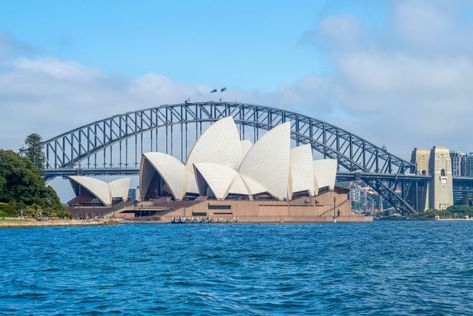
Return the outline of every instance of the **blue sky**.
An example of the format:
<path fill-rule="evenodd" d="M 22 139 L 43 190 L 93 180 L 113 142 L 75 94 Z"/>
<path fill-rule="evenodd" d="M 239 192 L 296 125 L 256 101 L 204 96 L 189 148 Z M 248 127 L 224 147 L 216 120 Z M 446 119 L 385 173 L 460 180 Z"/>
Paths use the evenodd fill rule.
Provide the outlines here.
<path fill-rule="evenodd" d="M 70 60 L 114 74 L 127 77 L 137 76 L 149 72 L 156 72 L 175 80 L 191 83 L 221 83 L 248 89 L 274 89 L 281 85 L 290 83 L 308 74 L 333 72 L 329 56 L 322 50 L 309 46 L 304 41 L 303 34 L 314 26 L 317 21 L 330 14 L 352 14 L 372 25 L 383 25 L 383 3 L 379 1 L 313 1 L 308 0 L 288 1 L 206 1 L 6 1 L 1 4 L 0 25 L 1 30 L 30 45 L 42 53 Z"/>
<path fill-rule="evenodd" d="M 26 135 L 38 131 L 45 139 L 81 125 L 118 113 L 166 103 L 181 102 L 189 97 L 193 102 L 215 99 L 209 92 L 212 88 L 224 86 L 228 88 L 223 100 L 246 102 L 280 107 L 310 115 L 347 129 L 406 158 L 414 147 L 441 145 L 464 151 L 473 151 L 470 134 L 473 70 L 473 2 L 469 0 L 360 0 L 212 1 L 208 0 L 180 1 L 16 1 L 0 2 L 0 148 L 20 149 Z"/>

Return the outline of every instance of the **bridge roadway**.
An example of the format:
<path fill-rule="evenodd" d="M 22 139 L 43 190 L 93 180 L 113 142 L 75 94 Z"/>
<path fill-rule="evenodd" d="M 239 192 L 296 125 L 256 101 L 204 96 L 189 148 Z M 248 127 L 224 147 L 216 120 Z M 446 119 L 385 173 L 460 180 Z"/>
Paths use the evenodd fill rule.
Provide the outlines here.
<path fill-rule="evenodd" d="M 368 173 L 365 172 L 337 172 L 337 182 L 364 180 L 363 181 L 368 183 L 374 179 L 398 184 L 414 182 L 420 185 L 427 183 L 431 181 L 431 177 L 425 175 L 403 174 Z M 48 180 L 58 177 L 66 177 L 75 175 L 98 176 L 108 175 L 111 176 L 137 176 L 139 173 L 139 168 L 87 168 L 83 169 L 77 168 L 61 168 L 63 169 L 45 170 L 44 173 L 44 177 Z M 454 198 L 461 200 L 464 194 L 471 194 L 473 191 L 473 177 L 453 177 Z"/>
<path fill-rule="evenodd" d="M 73 168 L 62 168 L 64 169 L 44 170 L 44 176 L 47 180 L 56 177 L 64 177 L 76 175 L 96 176 L 111 175 L 109 176 L 138 175 L 139 173 L 139 168 L 87 168 L 83 169 Z M 392 174 L 374 173 L 352 172 L 337 172 L 337 181 L 353 181 L 367 179 L 376 179 L 389 181 L 398 180 L 404 180 L 426 182 L 431 182 L 431 176 L 407 174 Z M 473 178 L 467 178 L 463 177 L 461 178 L 454 178 L 454 181 L 462 181 L 462 183 L 469 183 L 473 184 Z"/>

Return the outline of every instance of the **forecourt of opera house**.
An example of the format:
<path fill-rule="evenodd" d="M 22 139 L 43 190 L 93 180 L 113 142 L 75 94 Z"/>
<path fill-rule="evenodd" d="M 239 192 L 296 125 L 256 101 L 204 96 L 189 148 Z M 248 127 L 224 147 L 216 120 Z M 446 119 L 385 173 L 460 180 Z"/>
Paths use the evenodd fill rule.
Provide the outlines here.
<path fill-rule="evenodd" d="M 200 220 L 204 219 L 210 222 L 329 222 L 335 219 L 340 222 L 372 221 L 372 217 L 363 216 L 352 213 L 347 190 L 335 186 L 337 167 L 337 161 L 333 159 L 313 160 L 312 147 L 308 144 L 291 148 L 290 123 L 286 122 L 275 127 L 269 131 L 254 144 L 247 140 L 241 140 L 234 121 L 230 116 L 213 123 L 201 136 L 194 145 L 185 164 L 171 155 L 158 152 L 143 153 L 140 167 L 138 196 L 135 203 L 131 203 L 125 193 L 129 189 L 130 179 L 124 178 L 108 183 L 89 177 L 75 176 L 69 178 L 77 197 L 69 202 L 70 210 L 80 217 L 94 215 L 107 216 L 111 215 L 130 218 L 148 216 L 163 222 L 176 222 Z"/>

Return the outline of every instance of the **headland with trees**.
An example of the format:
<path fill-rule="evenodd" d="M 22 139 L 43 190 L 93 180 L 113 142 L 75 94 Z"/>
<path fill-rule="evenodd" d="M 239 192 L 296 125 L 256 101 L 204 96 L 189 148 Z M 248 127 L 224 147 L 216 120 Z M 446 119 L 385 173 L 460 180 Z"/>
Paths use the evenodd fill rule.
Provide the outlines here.
<path fill-rule="evenodd" d="M 30 134 L 25 141 L 25 147 L 21 149 L 19 153 L 9 150 L 4 150 L 0 149 L 0 218 L 26 217 L 27 218 L 73 218 L 72 214 L 65 209 L 56 193 L 52 187 L 48 186 L 43 177 L 44 155 L 42 151 L 42 140 L 40 135 L 36 134 Z"/>

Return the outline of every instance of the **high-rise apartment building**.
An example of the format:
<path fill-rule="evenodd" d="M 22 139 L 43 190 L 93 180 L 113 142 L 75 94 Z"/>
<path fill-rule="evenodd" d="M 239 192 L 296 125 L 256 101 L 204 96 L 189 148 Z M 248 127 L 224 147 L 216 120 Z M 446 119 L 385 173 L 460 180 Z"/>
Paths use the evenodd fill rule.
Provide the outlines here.
<path fill-rule="evenodd" d="M 452 164 L 452 176 L 465 176 L 466 170 L 467 155 L 461 152 L 457 151 L 450 151 L 450 156 Z"/>
<path fill-rule="evenodd" d="M 465 176 L 472 177 L 473 177 L 473 152 L 471 154 L 470 152 L 466 158 L 465 169 Z"/>

